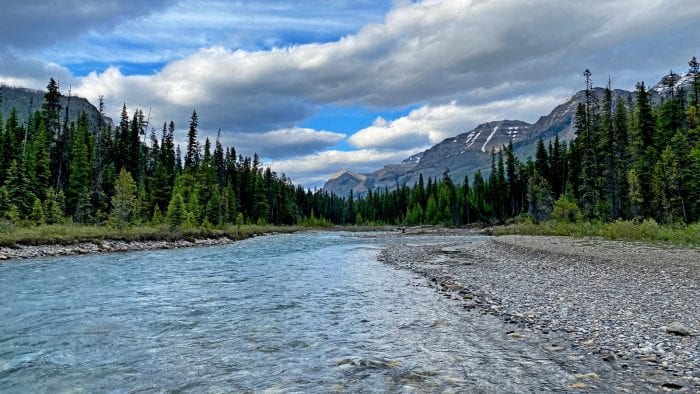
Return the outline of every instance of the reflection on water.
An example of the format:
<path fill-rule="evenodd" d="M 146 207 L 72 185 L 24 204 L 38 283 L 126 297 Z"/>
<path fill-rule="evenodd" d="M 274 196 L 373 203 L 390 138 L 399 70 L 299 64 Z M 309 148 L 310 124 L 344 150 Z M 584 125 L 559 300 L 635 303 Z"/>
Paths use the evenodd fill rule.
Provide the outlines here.
<path fill-rule="evenodd" d="M 375 261 L 381 244 L 395 240 L 345 233 L 308 233 L 257 238 L 225 246 L 63 258 L 17 262 L 0 265 L 0 392 L 186 391 L 191 392 L 289 391 L 306 392 L 462 391 L 466 388 L 490 391 L 520 391 L 526 384 L 529 390 L 548 390 L 560 387 L 567 374 L 526 347 L 505 339 L 499 321 L 464 313 L 430 289 L 424 280 Z M 401 242 L 419 242 L 404 237 Z"/>

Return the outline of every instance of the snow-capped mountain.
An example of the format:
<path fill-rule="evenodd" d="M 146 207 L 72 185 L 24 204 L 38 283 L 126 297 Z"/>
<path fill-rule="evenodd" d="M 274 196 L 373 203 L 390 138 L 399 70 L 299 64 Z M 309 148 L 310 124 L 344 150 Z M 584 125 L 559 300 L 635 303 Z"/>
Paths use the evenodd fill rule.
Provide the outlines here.
<path fill-rule="evenodd" d="M 462 182 L 466 174 L 470 177 L 479 169 L 486 174 L 490 170 L 491 150 L 498 151 L 512 140 L 517 155 L 524 160 L 529 156 L 534 156 L 537 139 L 551 140 L 558 135 L 561 140 L 571 140 L 575 136 L 572 125 L 578 103 L 585 101 L 585 91 L 580 91 L 568 100 L 556 107 L 547 115 L 541 117 L 533 124 L 518 120 L 501 120 L 484 123 L 469 131 L 444 140 L 425 151 L 410 157 L 399 164 L 390 164 L 366 176 L 334 176 L 324 185 L 323 190 L 344 196 L 348 195 L 351 188 L 356 196 L 363 195 L 367 190 L 392 189 L 401 184 L 413 185 L 422 173 L 425 180 L 429 177 L 441 177 L 446 170 L 455 182 Z M 626 99 L 633 93 L 623 90 L 614 90 L 614 99 Z M 594 93 L 598 98 L 602 98 L 604 88 L 595 88 Z M 343 174 L 353 174 L 346 170 Z"/>

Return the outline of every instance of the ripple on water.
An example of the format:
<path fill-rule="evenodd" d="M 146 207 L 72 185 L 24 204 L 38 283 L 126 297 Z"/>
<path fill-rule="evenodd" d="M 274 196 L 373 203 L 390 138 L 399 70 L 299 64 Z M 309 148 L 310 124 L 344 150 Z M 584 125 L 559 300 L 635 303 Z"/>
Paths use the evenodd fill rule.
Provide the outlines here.
<path fill-rule="evenodd" d="M 462 313 L 409 272 L 398 271 L 375 260 L 383 244 L 396 240 L 345 233 L 314 233 L 262 237 L 222 246 L 36 260 L 0 265 L 0 391 L 21 392 L 86 391 L 134 391 L 215 392 L 219 391 L 322 392 L 448 391 L 467 387 L 487 391 L 512 390 L 517 383 L 539 388 L 558 388 L 567 373 L 533 349 L 504 340 L 499 322 Z M 421 238 L 420 242 L 440 243 L 442 238 Z M 400 242 L 418 243 L 417 238 L 403 237 Z"/>

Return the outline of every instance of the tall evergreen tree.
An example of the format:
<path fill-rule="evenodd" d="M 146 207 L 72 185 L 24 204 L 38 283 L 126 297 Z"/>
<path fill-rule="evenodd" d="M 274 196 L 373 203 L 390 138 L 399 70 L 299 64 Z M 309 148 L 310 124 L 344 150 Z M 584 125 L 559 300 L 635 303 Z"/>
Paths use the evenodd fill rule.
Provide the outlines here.
<path fill-rule="evenodd" d="M 38 127 L 37 134 L 32 143 L 29 157 L 33 162 L 32 170 L 30 174 L 32 181 L 32 191 L 42 202 L 46 197 L 46 191 L 50 183 L 51 174 L 50 161 L 50 142 L 48 132 L 44 124 L 43 118 L 41 119 Z"/>
<path fill-rule="evenodd" d="M 115 192 L 112 198 L 112 218 L 118 229 L 123 230 L 131 221 L 136 200 L 136 186 L 131 174 L 122 168 L 115 184 Z"/>
<path fill-rule="evenodd" d="M 68 181 L 68 187 L 66 191 L 66 207 L 69 215 L 74 215 L 80 198 L 89 189 L 91 168 L 88 156 L 89 137 L 88 132 L 89 123 L 87 115 L 84 111 L 79 118 L 70 142 L 69 170 Z"/>
<path fill-rule="evenodd" d="M 193 110 L 189 126 L 187 137 L 188 142 L 184 165 L 184 170 L 192 170 L 199 164 L 200 156 L 199 145 L 197 140 L 198 126 L 198 117 L 196 111 L 197 110 Z"/>
<path fill-rule="evenodd" d="M 9 204 L 15 206 L 20 218 L 27 218 L 31 213 L 35 197 L 31 190 L 31 185 L 30 180 L 27 175 L 23 160 L 21 161 L 13 160 L 8 171 L 5 184 L 7 191 Z"/>

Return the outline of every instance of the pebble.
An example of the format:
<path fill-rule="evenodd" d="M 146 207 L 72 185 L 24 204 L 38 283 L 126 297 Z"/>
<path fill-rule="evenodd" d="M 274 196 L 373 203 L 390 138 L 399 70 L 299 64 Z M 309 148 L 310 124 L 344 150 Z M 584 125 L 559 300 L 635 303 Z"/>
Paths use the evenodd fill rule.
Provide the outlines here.
<path fill-rule="evenodd" d="M 464 309 L 498 317 L 520 329 L 533 329 L 537 333 L 557 338 L 557 345 L 546 345 L 551 351 L 560 347 L 564 350 L 573 349 L 608 361 L 607 365 L 636 382 L 646 379 L 654 382 L 646 391 L 656 391 L 671 376 L 688 376 L 698 380 L 700 368 L 700 335 L 692 334 L 700 329 L 700 287 L 700 249 L 658 246 L 597 239 L 577 239 L 566 237 L 505 236 L 501 237 L 465 237 L 461 242 L 449 241 L 436 245 L 391 245 L 379 255 L 383 261 L 408 269 L 441 283 L 459 283 L 463 288 L 454 291 Z M 691 380 L 689 384 L 693 392 L 700 392 L 700 383 Z M 449 258 L 457 263 L 441 264 Z M 558 343 L 562 337 L 569 340 Z"/>

